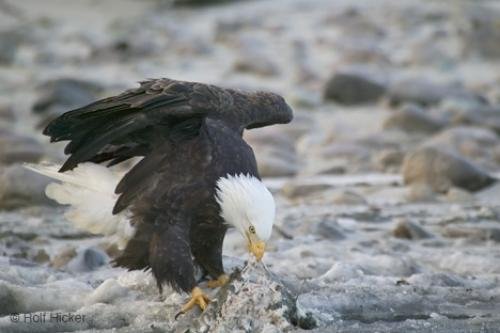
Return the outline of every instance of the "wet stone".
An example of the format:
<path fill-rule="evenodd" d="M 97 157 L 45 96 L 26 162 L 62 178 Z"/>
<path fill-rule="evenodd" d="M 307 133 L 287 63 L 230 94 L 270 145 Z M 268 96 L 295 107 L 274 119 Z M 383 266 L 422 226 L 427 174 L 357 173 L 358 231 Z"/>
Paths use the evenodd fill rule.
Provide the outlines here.
<path fill-rule="evenodd" d="M 6 130 L 5 136 L 0 134 L 0 164 L 12 164 L 22 162 L 37 162 L 41 160 L 44 155 L 44 148 L 39 142 L 31 137 L 22 135 Z"/>
<path fill-rule="evenodd" d="M 387 94 L 391 105 L 398 106 L 407 103 L 415 104 L 425 107 L 435 105 L 446 99 L 451 97 L 468 99 L 473 100 L 481 100 L 481 97 L 467 91 L 462 88 L 451 85 L 446 85 L 438 84 L 424 79 L 416 78 L 410 79 L 394 80 L 390 86 Z"/>
<path fill-rule="evenodd" d="M 77 252 L 75 248 L 74 247 L 70 247 L 65 249 L 64 249 L 54 257 L 51 261 L 51 266 L 57 269 L 61 269 L 62 268 L 75 257 L 77 256 Z"/>
<path fill-rule="evenodd" d="M 316 194 L 324 191 L 331 188 L 331 186 L 326 184 L 304 184 L 289 182 L 282 187 L 282 192 L 286 197 L 291 198 L 298 198 L 307 196 L 312 194 Z"/>
<path fill-rule="evenodd" d="M 325 85 L 323 95 L 325 100 L 330 101 L 334 101 L 341 104 L 352 105 L 376 102 L 385 92 L 385 86 L 382 84 L 366 75 L 362 75 L 357 73 L 336 73 L 329 79 Z"/>
<path fill-rule="evenodd" d="M 396 111 L 386 119 L 383 125 L 384 129 L 398 129 L 407 132 L 412 132 L 428 134 L 435 133 L 444 127 L 444 122 L 433 118 L 424 112 L 423 109 L 413 105 L 407 105 L 400 110 Z"/>
<path fill-rule="evenodd" d="M 319 222 L 315 229 L 315 233 L 321 237 L 326 239 L 335 240 L 340 240 L 345 239 L 345 237 L 341 227 L 340 226 L 336 221 L 330 220 L 324 220 L 320 222 Z"/>
<path fill-rule="evenodd" d="M 449 188 L 453 186 L 471 191 L 476 191 L 493 184 L 496 180 L 492 177 L 471 163 L 464 159 L 449 152 L 443 151 L 435 148 L 425 147 L 417 150 L 408 154 L 405 158 L 402 169 L 404 180 L 406 185 L 423 184 L 428 185 L 433 191 L 440 192 L 447 192 Z"/>
<path fill-rule="evenodd" d="M 50 182 L 48 178 L 34 173 L 19 164 L 16 164 L 0 170 L 0 208 L 11 209 L 22 207 L 27 207 L 37 205 L 45 205 L 54 206 L 55 204 L 52 200 L 48 199 L 45 194 L 45 189 L 49 182 Z"/>
<path fill-rule="evenodd" d="M 33 112 L 43 117 L 39 127 L 44 128 L 48 122 L 64 112 L 86 105 L 98 99 L 103 91 L 103 86 L 94 82 L 84 80 L 75 78 L 61 78 L 44 82 L 39 85 L 39 95 L 32 108 Z"/>
<path fill-rule="evenodd" d="M 399 219 L 401 220 L 396 221 L 396 225 L 392 231 L 393 236 L 397 238 L 418 240 L 419 239 L 425 239 L 433 236 L 421 226 L 418 224 L 408 220 L 404 219 Z"/>

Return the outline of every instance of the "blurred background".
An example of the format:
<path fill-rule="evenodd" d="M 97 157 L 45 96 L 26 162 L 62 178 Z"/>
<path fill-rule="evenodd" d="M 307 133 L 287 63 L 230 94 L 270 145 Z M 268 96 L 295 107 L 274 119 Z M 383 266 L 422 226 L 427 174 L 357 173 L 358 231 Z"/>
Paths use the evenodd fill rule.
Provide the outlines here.
<path fill-rule="evenodd" d="M 117 251 L 104 239 L 78 231 L 64 221 L 61 209 L 43 195 L 48 180 L 23 169 L 22 162 L 63 161 L 63 144 L 50 144 L 40 133 L 49 121 L 66 111 L 132 87 L 142 79 L 160 77 L 217 84 L 225 87 L 269 90 L 282 94 L 296 112 L 292 124 L 250 131 L 244 134 L 256 153 L 259 169 L 278 200 L 278 219 L 268 259 L 270 269 L 288 279 L 299 291 L 298 301 L 304 313 L 321 313 L 298 329 L 321 327 L 359 331 L 369 322 L 383 322 L 387 329 L 408 329 L 423 322 L 444 323 L 443 330 L 470 327 L 500 328 L 500 288 L 500 187 L 495 183 L 500 171 L 500 1 L 342 0 L 233 1 L 93 0 L 0 0 L 0 269 L 0 293 L 14 293 L 16 285 L 44 286 L 51 279 L 77 279 L 95 287 L 111 272 L 104 268 Z M 21 313 L 68 306 L 59 304 L 27 305 L 12 298 L 11 303 L 0 302 L 0 317 L 10 312 L 15 303 Z M 239 256 L 246 252 L 230 234 L 225 245 L 227 255 Z M 335 296 L 320 301 L 316 292 Z M 413 291 L 404 288 L 409 285 L 419 286 Z M 373 305 L 360 310 L 359 303 Z M 20 271 L 34 275 L 29 279 Z"/>

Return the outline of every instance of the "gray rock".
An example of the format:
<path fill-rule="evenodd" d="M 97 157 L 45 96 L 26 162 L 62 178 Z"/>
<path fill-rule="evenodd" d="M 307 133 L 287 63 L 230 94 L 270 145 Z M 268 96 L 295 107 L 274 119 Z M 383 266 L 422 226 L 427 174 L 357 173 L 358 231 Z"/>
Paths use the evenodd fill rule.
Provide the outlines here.
<path fill-rule="evenodd" d="M 420 105 L 424 107 L 434 105 L 439 103 L 446 98 L 451 97 L 482 101 L 481 97 L 466 91 L 463 88 L 451 85 L 446 85 L 434 83 L 424 79 L 415 78 L 411 79 L 395 80 L 389 85 L 388 96 L 391 105 L 396 106 L 407 103 Z"/>
<path fill-rule="evenodd" d="M 454 154 L 460 155 L 475 161 L 481 166 L 490 169 L 496 168 L 497 164 L 492 153 L 496 147 L 500 146 L 500 141 L 495 132 L 486 128 L 467 126 L 460 126 L 447 129 L 442 131 L 431 137 L 422 143 L 422 147 L 436 147 L 440 149 L 448 151 Z"/>
<path fill-rule="evenodd" d="M 330 160 L 336 158 L 345 158 L 351 161 L 356 161 L 360 162 L 364 161 L 368 161 L 370 156 L 370 151 L 367 147 L 363 141 L 361 144 L 348 142 L 334 142 L 326 146 L 320 151 L 321 157 L 325 158 Z"/>
<path fill-rule="evenodd" d="M 18 25 L 6 29 L 5 28 L 0 31 L 0 64 L 9 64 L 13 63 L 16 59 L 18 48 L 22 45 L 33 41 L 32 35 L 33 37 L 32 27 L 28 24 L 24 24 Z"/>
<path fill-rule="evenodd" d="M 343 73 L 339 72 L 334 74 L 326 83 L 323 92 L 324 99 L 347 105 L 351 105 L 371 103 L 375 102 L 384 95 L 386 90 L 385 86 L 376 80 L 369 77 L 369 76 L 354 72 L 350 73 Z"/>
<path fill-rule="evenodd" d="M 315 92 L 297 89 L 292 92 L 292 93 L 287 99 L 290 104 L 295 108 L 303 109 L 309 111 L 313 111 L 317 109 L 322 103 L 321 95 Z"/>
<path fill-rule="evenodd" d="M 102 251 L 95 248 L 89 248 L 84 250 L 83 255 L 83 262 L 82 262 L 85 269 L 85 270 L 90 271 L 94 270 L 99 267 L 104 265 L 109 261 L 106 253 Z"/>
<path fill-rule="evenodd" d="M 0 281 L 0 316 L 9 315 L 9 314 L 18 312 L 20 307 L 18 304 L 18 301 L 13 292 L 9 287 L 8 289 L 8 285 L 2 281 Z"/>
<path fill-rule="evenodd" d="M 96 100 L 103 91 L 103 87 L 99 84 L 92 82 L 74 78 L 61 78 L 50 80 L 43 83 L 39 86 L 40 95 L 32 107 L 33 112 L 43 115 L 45 119 L 41 125 L 44 125 L 53 118 L 69 110 L 86 105 Z"/>
<path fill-rule="evenodd" d="M 37 205 L 55 205 L 53 201 L 46 197 L 45 190 L 50 181 L 47 177 L 39 175 L 25 168 L 21 165 L 15 164 L 0 171 L 0 208 L 9 209 Z"/>
<path fill-rule="evenodd" d="M 259 264 L 251 263 L 249 267 L 243 269 L 241 273 L 236 272 L 232 276 L 231 282 L 221 288 L 216 296 L 217 300 L 210 305 L 201 317 L 193 311 L 179 318 L 176 324 L 176 331 L 183 331 L 191 329 L 197 332 L 232 332 L 252 330 L 258 332 L 290 332 L 294 330 L 292 322 L 296 317 L 295 299 L 287 286 L 280 282 L 278 277 L 267 271 Z"/>
<path fill-rule="evenodd" d="M 342 63 L 353 64 L 361 64 L 372 63 L 384 65 L 384 66 L 390 64 L 390 60 L 388 54 L 380 46 L 380 44 L 377 39 L 360 37 L 362 38 L 356 38 L 355 42 L 347 36 L 343 36 L 345 37 L 335 40 L 335 50 L 341 50 Z"/>
<path fill-rule="evenodd" d="M 470 54 L 482 56 L 497 61 L 500 56 L 500 46 L 498 42 L 500 39 L 500 30 L 499 26 L 500 22 L 500 9 L 490 6 L 477 4 L 463 7 L 461 18 L 465 20 L 463 36 L 463 40 L 466 51 Z"/>
<path fill-rule="evenodd" d="M 420 36 L 416 38 L 417 40 L 411 42 L 406 49 L 395 50 L 392 60 L 406 67 L 422 67 L 426 66 L 436 68 L 453 68 L 457 66 L 457 62 L 460 61 L 462 55 L 460 51 L 457 47 L 452 47 L 449 38 L 449 31 L 445 28 L 435 26 L 425 32 L 421 31 L 415 34 Z"/>
<path fill-rule="evenodd" d="M 284 129 L 277 127 L 270 127 L 257 130 L 247 131 L 244 135 L 247 142 L 251 145 L 255 152 L 258 166 L 261 175 L 266 177 L 287 176 L 293 175 L 297 173 L 299 169 L 296 151 L 293 142 L 291 141 L 290 134 Z"/>
<path fill-rule="evenodd" d="M 395 149 L 385 149 L 381 151 L 376 153 L 373 158 L 375 166 L 378 170 L 386 172 L 398 172 L 400 169 L 405 155 L 402 151 Z"/>
<path fill-rule="evenodd" d="M 36 140 L 32 138 L 7 131 L 6 135 L 0 135 L 0 164 L 8 165 L 21 162 L 39 162 L 44 155 L 44 150 L 42 145 Z"/>
<path fill-rule="evenodd" d="M 271 177 L 292 176 L 296 174 L 299 170 L 297 158 L 295 154 L 291 153 L 284 152 L 278 149 L 261 149 L 257 154 L 257 162 L 259 170 L 260 175 L 264 177 Z"/>
<path fill-rule="evenodd" d="M 403 162 L 402 171 L 405 184 L 409 185 L 422 184 L 428 185 L 433 191 L 445 193 L 453 186 L 465 189 L 471 191 L 476 191 L 493 184 L 496 180 L 492 177 L 466 160 L 454 154 L 431 147 L 424 147 L 408 154 Z"/>
<path fill-rule="evenodd" d="M 16 117 L 14 112 L 11 106 L 10 105 L 1 103 L 0 106 L 0 122 L 3 121 L 10 122 L 14 121 Z"/>
<path fill-rule="evenodd" d="M 484 105 L 479 105 L 481 106 L 465 107 L 466 108 L 452 110 L 451 121 L 453 124 L 460 125 L 464 125 L 482 127 L 488 128 L 494 131 L 498 134 L 500 134 L 500 107 L 495 107 Z"/>
<path fill-rule="evenodd" d="M 239 50 L 232 65 L 232 70 L 241 73 L 253 74 L 262 77 L 271 77 L 280 74 L 280 69 L 278 64 L 267 50 L 269 45 L 267 40 L 261 38 L 251 37 L 247 35 L 243 35 L 236 39 L 231 46 Z"/>
<path fill-rule="evenodd" d="M 316 194 L 324 191 L 331 188 L 331 186 L 327 184 L 306 184 L 298 183 L 293 181 L 289 181 L 282 187 L 281 192 L 282 194 L 291 199 L 294 199 L 308 196 L 312 194 Z"/>
<path fill-rule="evenodd" d="M 14 61 L 16 54 L 18 43 L 17 38 L 14 37 L 10 35 L 10 32 L 4 32 L 0 34 L 0 63 L 7 64 L 11 63 Z"/>
<path fill-rule="evenodd" d="M 242 0 L 172 0 L 171 3 L 177 6 L 202 6 L 213 5 L 223 3 L 235 2 L 240 1 L 244 1 Z"/>
<path fill-rule="evenodd" d="M 44 249 L 40 249 L 32 256 L 32 260 L 37 263 L 45 263 L 50 261 L 50 257 Z"/>
<path fill-rule="evenodd" d="M 455 274 L 445 273 L 418 273 L 420 274 L 415 274 L 405 280 L 411 285 L 416 285 L 428 287 L 436 286 L 447 287 L 463 287 L 467 285 L 467 281 L 463 278 Z"/>
<path fill-rule="evenodd" d="M 233 70 L 237 72 L 248 73 L 263 76 L 277 76 L 280 72 L 278 65 L 269 58 L 262 54 L 256 53 L 243 53 L 237 58 L 233 65 Z"/>
<path fill-rule="evenodd" d="M 45 32 L 46 37 L 37 45 L 35 61 L 41 66 L 45 68 L 60 66 L 64 64 L 71 64 L 86 62 L 92 54 L 92 47 L 87 39 L 77 34 L 71 34 L 70 36 L 66 33 L 64 37 L 56 35 L 59 33 L 56 29 L 51 29 L 51 32 Z M 28 59 L 21 59 L 25 61 L 31 61 Z"/>
<path fill-rule="evenodd" d="M 344 234 L 342 229 L 336 221 L 332 220 L 324 220 L 320 222 L 316 226 L 315 230 L 315 234 L 323 238 L 333 240 L 341 240 L 347 238 Z"/>
<path fill-rule="evenodd" d="M 325 19 L 321 22 L 325 25 L 333 25 L 338 27 L 341 31 L 342 35 L 355 39 L 364 38 L 381 40 L 385 34 L 385 30 L 373 20 L 371 15 L 352 6 L 345 7 L 338 12 L 326 15 Z"/>
<path fill-rule="evenodd" d="M 465 190 L 459 188 L 453 187 L 451 187 L 446 194 L 445 200 L 452 203 L 459 203 L 463 204 L 472 203 L 474 202 L 474 196 L 469 192 Z"/>
<path fill-rule="evenodd" d="M 128 289 L 121 285 L 114 279 L 108 279 L 100 285 L 89 295 L 86 300 L 86 304 L 105 303 L 114 303 L 118 299 L 125 297 L 128 293 L 129 289 Z"/>
<path fill-rule="evenodd" d="M 315 117 L 308 113 L 299 112 L 295 112 L 293 121 L 285 126 L 280 126 L 278 131 L 282 132 L 284 136 L 287 136 L 288 145 L 294 147 L 293 149 L 295 150 L 295 142 L 305 135 L 315 130 L 316 126 L 316 122 Z"/>
<path fill-rule="evenodd" d="M 407 132 L 430 134 L 438 131 L 444 127 L 445 123 L 439 119 L 435 119 L 424 112 L 424 110 L 414 105 L 406 105 L 406 106 L 390 115 L 384 122 L 383 127 L 385 129 L 398 129 Z"/>
<path fill-rule="evenodd" d="M 367 204 L 367 203 L 363 196 L 359 195 L 359 194 L 349 190 L 340 190 L 342 191 L 337 191 L 333 192 L 330 199 L 333 204 L 340 205 L 363 205 Z"/>
<path fill-rule="evenodd" d="M 421 134 L 409 133 L 403 131 L 395 130 L 384 130 L 386 131 L 373 132 L 369 134 L 356 139 L 355 143 L 363 146 L 367 149 L 371 149 L 371 154 L 375 151 L 381 151 L 385 149 L 398 150 L 406 151 L 415 147 L 422 135 Z M 369 159 L 371 159 L 371 155 Z"/>
<path fill-rule="evenodd" d="M 467 238 L 471 240 L 480 241 L 480 242 L 489 241 L 500 242 L 500 228 L 494 225 L 486 226 L 468 225 L 448 225 L 442 229 L 442 236 L 450 238 Z"/>
<path fill-rule="evenodd" d="M 262 24 L 262 18 L 254 16 L 239 15 L 235 17 L 230 17 L 218 19 L 216 23 L 215 30 L 215 40 L 221 42 L 230 40 L 233 37 L 237 36 L 246 29 L 254 29 L 260 27 Z"/>
<path fill-rule="evenodd" d="M 353 167 L 352 163 L 353 162 L 343 158 L 338 159 L 330 159 L 326 161 L 322 160 L 313 159 L 309 159 L 309 164 L 303 172 L 306 175 L 312 176 L 317 175 L 334 175 L 345 174 L 349 172 L 356 171 L 356 167 Z"/>
<path fill-rule="evenodd" d="M 460 147 L 467 142 L 473 142 L 478 145 L 488 146 L 489 147 L 498 145 L 499 140 L 496 134 L 490 130 L 478 127 L 468 126 L 461 126 L 448 129 L 442 132 L 438 135 L 432 138 L 430 144 L 447 144 L 451 147 L 453 147 L 452 143 L 456 142 L 454 146 L 458 152 Z"/>
<path fill-rule="evenodd" d="M 293 56 L 294 82 L 295 82 L 301 85 L 313 84 L 318 81 L 318 76 L 312 65 L 310 58 L 309 50 L 307 43 L 303 39 L 299 40 L 294 40 L 292 45 L 293 47 L 292 52 Z"/>
<path fill-rule="evenodd" d="M 497 200 L 500 196 L 500 182 L 497 182 L 491 186 L 477 192 L 474 196 L 476 200 L 486 205 L 496 205 Z"/>
<path fill-rule="evenodd" d="M 91 39 L 91 51 L 90 58 L 101 61 L 112 62 L 123 62 L 138 61 L 143 58 L 157 55 L 168 47 L 171 52 L 179 52 L 183 48 L 187 46 L 192 50 L 197 47 L 203 47 L 203 43 L 197 43 L 190 41 L 191 37 L 188 31 L 180 37 L 179 32 L 170 25 L 166 24 L 160 24 L 155 21 L 151 21 L 147 19 L 131 20 L 125 18 L 118 20 L 111 25 L 106 33 L 109 37 L 105 41 Z M 183 44 L 188 41 L 193 42 L 191 45 Z"/>
<path fill-rule="evenodd" d="M 361 322 L 357 321 L 338 321 L 333 323 L 326 328 L 319 328 L 307 331 L 313 333 L 337 332 L 348 333 L 398 332 L 419 333 L 423 333 L 431 331 L 434 333 L 444 333 L 465 331 L 476 332 L 486 331 L 487 332 L 494 332 L 500 324 L 500 318 L 496 316 L 485 318 L 477 318 L 475 315 L 470 318 L 459 319 L 451 317 L 451 318 L 435 314 L 421 319 L 413 319 L 390 321 Z"/>
<path fill-rule="evenodd" d="M 66 247 L 62 249 L 59 253 L 58 252 L 50 262 L 51 266 L 57 269 L 61 269 L 65 267 L 71 260 L 77 256 L 77 252 L 75 248 L 73 246 L 67 247 Z"/>
<path fill-rule="evenodd" d="M 362 285 L 351 282 L 334 287 L 326 288 L 299 295 L 297 302 L 297 311 L 300 317 L 313 317 L 318 327 L 327 327 L 334 322 L 347 321 L 368 322 L 373 323 L 377 321 L 391 322 L 424 319 L 429 319 L 437 315 L 446 318 L 469 318 L 480 314 L 486 316 L 494 313 L 495 309 L 488 306 L 489 298 L 494 295 L 494 291 L 449 287 L 449 288 L 406 285 L 378 285 L 374 288 L 366 284 Z M 470 299 L 474 295 L 476 302 L 465 307 L 460 300 L 461 296 Z M 378 283 L 374 279 L 372 283 Z M 448 298 L 448 302 L 442 301 Z M 450 299 L 450 295 L 455 295 Z"/>
<path fill-rule="evenodd" d="M 65 248 L 52 259 L 51 264 L 54 268 L 67 270 L 71 272 L 89 272 L 97 270 L 100 267 L 105 265 L 109 262 L 109 258 L 105 252 L 99 249 L 93 247 L 76 250 L 76 249 L 72 247 Z"/>
<path fill-rule="evenodd" d="M 395 227 L 392 231 L 393 236 L 397 238 L 410 239 L 416 240 L 421 239 L 425 239 L 433 236 L 421 226 L 418 224 L 413 222 L 406 219 L 399 219 L 396 223 Z"/>

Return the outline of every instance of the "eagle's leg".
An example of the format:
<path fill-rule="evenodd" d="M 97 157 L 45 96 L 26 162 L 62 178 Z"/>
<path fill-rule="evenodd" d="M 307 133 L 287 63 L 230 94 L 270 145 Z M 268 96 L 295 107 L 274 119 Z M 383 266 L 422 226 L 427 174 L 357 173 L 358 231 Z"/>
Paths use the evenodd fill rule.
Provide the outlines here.
<path fill-rule="evenodd" d="M 192 252 L 197 262 L 213 279 L 213 280 L 208 281 L 208 288 L 216 288 L 224 285 L 229 281 L 229 277 L 224 273 L 222 258 L 222 250 L 223 242 L 227 227 L 223 225 L 203 223 L 195 226 L 191 235 L 192 241 Z"/>
<path fill-rule="evenodd" d="M 208 281 L 207 286 L 210 288 L 217 288 L 223 286 L 229 282 L 229 276 L 225 274 L 221 274 L 217 279 L 215 279 Z"/>
<path fill-rule="evenodd" d="M 201 310 L 205 310 L 210 300 L 196 284 L 194 276 L 194 267 L 191 255 L 190 244 L 186 239 L 188 239 L 186 229 L 180 224 L 166 225 L 154 232 L 151 243 L 149 261 L 160 290 L 163 283 L 168 283 L 176 289 L 180 291 L 191 292 L 191 298 L 180 310 L 176 317 L 190 310 L 194 307 L 199 306 Z"/>
<path fill-rule="evenodd" d="M 204 311 L 210 301 L 209 297 L 198 287 L 195 287 L 191 292 L 191 298 L 182 308 L 180 312 L 180 314 L 186 313 L 187 311 L 191 310 L 194 306 L 199 306 L 202 311 Z"/>

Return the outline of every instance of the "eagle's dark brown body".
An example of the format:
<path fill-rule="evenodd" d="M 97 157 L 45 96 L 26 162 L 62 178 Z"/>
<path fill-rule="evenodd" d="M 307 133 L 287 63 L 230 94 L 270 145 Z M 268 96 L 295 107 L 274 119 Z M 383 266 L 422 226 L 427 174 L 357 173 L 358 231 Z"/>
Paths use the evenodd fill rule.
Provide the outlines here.
<path fill-rule="evenodd" d="M 230 130 L 221 121 L 207 120 L 201 126 L 199 135 L 184 141 L 182 145 L 167 143 L 157 151 L 162 157 L 176 156 L 175 160 L 168 163 L 159 163 L 155 176 L 150 178 L 148 184 L 141 182 L 144 189 L 134 201 L 132 211 L 139 226 L 143 226 L 145 232 L 138 232 L 136 237 L 130 241 L 125 253 L 116 261 L 119 265 L 134 269 L 140 269 L 151 267 L 159 283 L 177 281 L 173 286 L 189 292 L 195 285 L 193 266 L 190 253 L 194 256 L 194 263 L 215 278 L 224 273 L 222 263 L 222 244 L 227 227 L 220 215 L 219 206 L 215 199 L 215 184 L 219 178 L 228 174 L 247 173 L 257 176 L 256 162 L 252 150 L 239 135 Z"/>
<path fill-rule="evenodd" d="M 62 172 L 73 168 L 79 163 L 87 161 L 100 163 L 108 161 L 112 165 L 136 156 L 145 156 L 123 178 L 115 189 L 120 196 L 116 203 L 113 213 L 118 213 L 126 209 L 130 210 L 136 231 L 135 235 L 128 243 L 122 255 L 115 260 L 116 264 L 131 269 L 151 269 L 161 290 L 161 284 L 167 283 L 176 289 L 188 292 L 195 286 L 194 270 L 195 264 L 215 278 L 223 273 L 222 258 L 222 245 L 227 227 L 220 215 L 220 208 L 215 198 L 216 182 L 221 177 L 243 173 L 258 176 L 255 158 L 252 150 L 241 137 L 244 129 L 289 122 L 293 116 L 291 110 L 280 96 L 269 93 L 246 93 L 198 83 L 160 79 L 141 82 L 141 87 L 64 114 L 49 124 L 44 133 L 50 136 L 53 141 L 70 140 L 65 152 L 71 155 L 61 169 Z"/>

